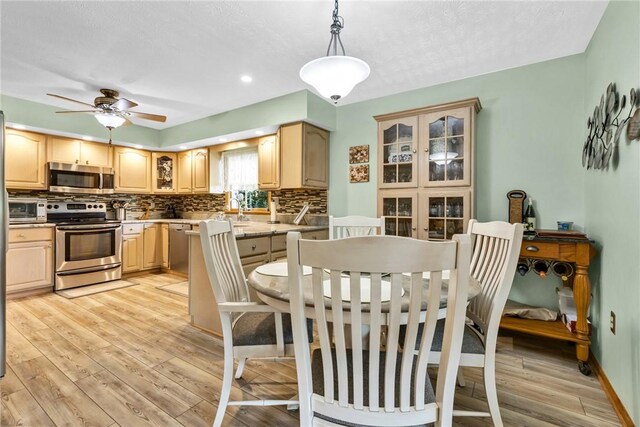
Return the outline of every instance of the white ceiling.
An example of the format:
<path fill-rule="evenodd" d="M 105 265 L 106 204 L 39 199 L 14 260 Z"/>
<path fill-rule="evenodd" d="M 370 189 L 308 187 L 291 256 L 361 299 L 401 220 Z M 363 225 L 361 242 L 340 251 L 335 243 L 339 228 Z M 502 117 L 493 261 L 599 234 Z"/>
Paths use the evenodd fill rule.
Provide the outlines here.
<path fill-rule="evenodd" d="M 46 96 L 47 91 L 91 103 L 101 87 L 118 89 L 122 95 L 140 104 L 135 110 L 169 116 L 165 124 L 133 119 L 137 124 L 161 129 L 307 88 L 298 76 L 299 68 L 307 61 L 326 54 L 333 1 L 212 1 L 186 2 L 4 1 L 0 5 L 1 80 L 0 93 L 71 110 L 81 106 Z M 586 48 L 608 2 L 602 1 L 531 1 L 509 2 L 468 1 L 370 1 L 342 0 L 339 13 L 346 19 L 342 37 L 347 54 L 365 60 L 371 67 L 371 76 L 340 103 L 345 104 L 583 52 Z M 239 81 L 242 74 L 253 75 L 254 83 L 246 84 Z"/>

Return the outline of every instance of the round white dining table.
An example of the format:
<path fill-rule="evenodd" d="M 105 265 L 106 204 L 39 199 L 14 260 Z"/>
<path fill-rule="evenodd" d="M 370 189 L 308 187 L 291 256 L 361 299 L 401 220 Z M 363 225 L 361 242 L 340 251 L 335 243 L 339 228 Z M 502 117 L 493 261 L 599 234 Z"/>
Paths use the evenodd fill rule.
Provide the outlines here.
<path fill-rule="evenodd" d="M 267 304 L 283 312 L 290 312 L 289 302 L 290 298 L 287 270 L 287 264 L 285 260 L 277 263 L 266 264 L 269 268 L 257 268 L 249 274 L 248 283 L 256 292 L 259 298 Z M 307 306 L 313 306 L 312 275 L 303 275 L 304 299 Z M 409 297 L 410 277 L 406 276 L 403 283 L 404 294 L 402 298 L 402 312 L 408 311 L 409 303 Z M 468 300 L 474 299 L 481 291 L 481 286 L 475 279 L 471 278 L 469 284 Z M 447 307 L 448 280 L 443 278 L 440 306 L 441 311 Z M 423 303 L 422 310 L 426 310 L 429 280 L 425 277 L 423 291 Z M 383 301 L 381 306 L 382 312 L 387 312 L 389 304 Z M 369 304 L 363 302 L 360 310 L 367 312 Z M 344 308 L 348 309 L 351 304 L 347 301 L 343 301 Z M 326 298 L 326 307 L 331 308 L 330 299 Z M 267 274 L 261 274 L 261 270 L 269 270 Z M 329 274 L 325 273 L 325 279 L 329 279 Z"/>

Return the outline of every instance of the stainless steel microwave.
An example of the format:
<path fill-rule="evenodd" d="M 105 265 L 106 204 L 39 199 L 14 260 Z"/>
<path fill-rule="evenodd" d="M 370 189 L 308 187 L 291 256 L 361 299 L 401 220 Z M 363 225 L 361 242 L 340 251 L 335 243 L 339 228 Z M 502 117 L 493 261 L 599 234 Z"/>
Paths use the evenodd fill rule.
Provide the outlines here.
<path fill-rule="evenodd" d="M 16 198 L 11 198 L 8 200 L 9 218 L 9 223 L 27 223 L 46 222 L 47 220 L 46 207 L 46 200 L 42 199 Z"/>
<path fill-rule="evenodd" d="M 49 192 L 72 193 L 99 194 L 110 194 L 114 193 L 115 176 L 113 168 L 98 167 L 56 162 L 48 163 Z"/>

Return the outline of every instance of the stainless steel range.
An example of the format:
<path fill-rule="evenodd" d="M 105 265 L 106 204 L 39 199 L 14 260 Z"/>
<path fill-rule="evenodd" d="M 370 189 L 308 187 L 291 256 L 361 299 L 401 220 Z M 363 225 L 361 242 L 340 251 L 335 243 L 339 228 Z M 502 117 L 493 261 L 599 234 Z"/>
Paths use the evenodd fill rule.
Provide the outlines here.
<path fill-rule="evenodd" d="M 122 227 L 120 221 L 106 219 L 106 207 L 103 203 L 73 202 L 50 202 L 47 206 L 47 221 L 56 223 L 56 257 L 55 289 L 59 290 L 114 280 L 121 279 L 122 243 Z"/>

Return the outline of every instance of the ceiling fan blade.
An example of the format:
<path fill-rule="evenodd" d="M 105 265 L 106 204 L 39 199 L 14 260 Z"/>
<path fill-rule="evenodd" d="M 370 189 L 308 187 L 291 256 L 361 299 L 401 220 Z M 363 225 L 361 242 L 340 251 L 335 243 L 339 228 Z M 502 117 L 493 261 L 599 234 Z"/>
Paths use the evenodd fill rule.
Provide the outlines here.
<path fill-rule="evenodd" d="M 48 93 L 47 94 L 47 95 L 58 98 L 73 102 L 88 106 L 94 108 L 96 107 L 92 104 L 87 103 L 82 101 L 75 100 L 70 98 L 54 94 Z"/>
<path fill-rule="evenodd" d="M 74 111 L 68 110 L 64 110 L 66 111 L 56 111 L 56 113 L 94 113 L 97 111 L 95 110 L 78 110 Z"/>
<path fill-rule="evenodd" d="M 125 111 L 126 114 L 135 116 L 136 117 L 149 120 L 161 122 L 165 122 L 166 120 L 166 116 L 152 114 L 139 112 L 131 111 Z"/>
<path fill-rule="evenodd" d="M 125 121 L 122 126 L 128 126 L 134 124 L 131 121 L 126 118 L 125 117 Z"/>
<path fill-rule="evenodd" d="M 119 110 L 125 110 L 131 108 L 136 107 L 138 104 L 125 98 L 120 98 L 119 100 L 109 106 L 112 108 L 115 108 Z"/>

